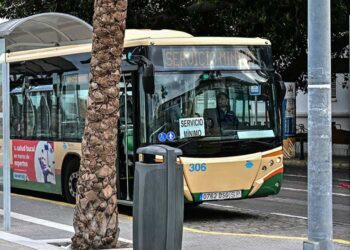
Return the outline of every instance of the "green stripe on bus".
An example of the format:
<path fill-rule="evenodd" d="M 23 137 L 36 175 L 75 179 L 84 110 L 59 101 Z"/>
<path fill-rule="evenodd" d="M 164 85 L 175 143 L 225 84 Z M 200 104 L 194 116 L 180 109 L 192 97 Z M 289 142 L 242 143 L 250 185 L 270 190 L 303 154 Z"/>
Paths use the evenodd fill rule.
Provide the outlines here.
<path fill-rule="evenodd" d="M 257 192 L 252 196 L 250 198 L 262 197 L 270 195 L 274 195 L 278 194 L 281 188 L 281 184 L 283 177 L 283 173 L 279 173 L 266 180 Z"/>

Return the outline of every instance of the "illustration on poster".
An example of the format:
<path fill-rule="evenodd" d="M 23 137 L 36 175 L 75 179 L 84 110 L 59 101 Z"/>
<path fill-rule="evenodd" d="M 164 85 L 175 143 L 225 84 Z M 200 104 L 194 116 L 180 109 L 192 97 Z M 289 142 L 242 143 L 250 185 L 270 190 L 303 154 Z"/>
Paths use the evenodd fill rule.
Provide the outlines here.
<path fill-rule="evenodd" d="M 11 166 L 13 173 L 13 179 L 17 181 L 23 181 L 45 183 L 56 184 L 55 168 L 54 147 L 53 142 L 43 141 L 13 140 L 12 143 L 12 161 Z"/>
<path fill-rule="evenodd" d="M 55 175 L 55 169 L 54 152 L 53 148 L 51 144 L 45 141 L 40 141 L 37 146 L 36 148 L 35 155 L 35 170 L 36 178 L 37 182 L 56 184 Z"/>

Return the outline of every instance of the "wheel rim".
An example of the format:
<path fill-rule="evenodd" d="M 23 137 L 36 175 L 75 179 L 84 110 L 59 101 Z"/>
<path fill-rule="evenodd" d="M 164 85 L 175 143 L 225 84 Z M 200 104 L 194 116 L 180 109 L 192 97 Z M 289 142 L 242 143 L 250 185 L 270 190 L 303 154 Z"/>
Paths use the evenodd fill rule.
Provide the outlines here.
<path fill-rule="evenodd" d="M 69 192 L 71 196 L 75 198 L 76 196 L 77 185 L 78 177 L 78 172 L 74 172 L 70 175 L 68 183 L 69 187 Z"/>

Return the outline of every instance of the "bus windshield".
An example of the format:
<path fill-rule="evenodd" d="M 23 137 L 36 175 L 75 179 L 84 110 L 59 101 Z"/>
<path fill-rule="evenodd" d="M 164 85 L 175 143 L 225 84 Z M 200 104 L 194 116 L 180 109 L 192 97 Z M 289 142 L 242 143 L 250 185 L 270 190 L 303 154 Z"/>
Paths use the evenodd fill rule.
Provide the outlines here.
<path fill-rule="evenodd" d="M 257 148 L 265 145 L 264 149 L 274 146 L 274 142 L 280 137 L 276 97 L 276 92 L 271 73 L 264 71 L 215 71 L 193 72 L 156 72 L 155 77 L 155 93 L 148 100 L 146 130 L 148 143 L 167 143 L 182 148 L 185 154 L 194 155 L 212 154 L 233 155 L 235 150 L 227 151 L 232 147 L 237 149 L 237 143 L 241 142 L 240 148 L 244 148 L 245 143 L 255 143 Z M 240 151 L 236 154 L 249 153 Z"/>

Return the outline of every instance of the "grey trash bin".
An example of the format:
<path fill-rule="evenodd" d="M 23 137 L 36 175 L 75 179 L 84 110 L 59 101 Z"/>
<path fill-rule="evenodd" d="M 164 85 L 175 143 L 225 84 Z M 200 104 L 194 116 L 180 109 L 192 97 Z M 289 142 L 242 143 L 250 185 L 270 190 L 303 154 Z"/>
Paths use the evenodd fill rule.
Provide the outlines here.
<path fill-rule="evenodd" d="M 164 145 L 152 145 L 145 147 L 139 148 L 136 153 L 144 155 L 143 162 L 136 162 L 134 186 L 133 219 L 133 248 L 137 250 L 176 250 L 181 249 L 182 242 L 183 222 L 184 197 L 183 188 L 183 166 L 176 163 L 177 156 L 182 155 L 181 149 L 174 148 Z M 155 155 L 163 156 L 164 161 L 156 164 L 153 160 Z"/>

